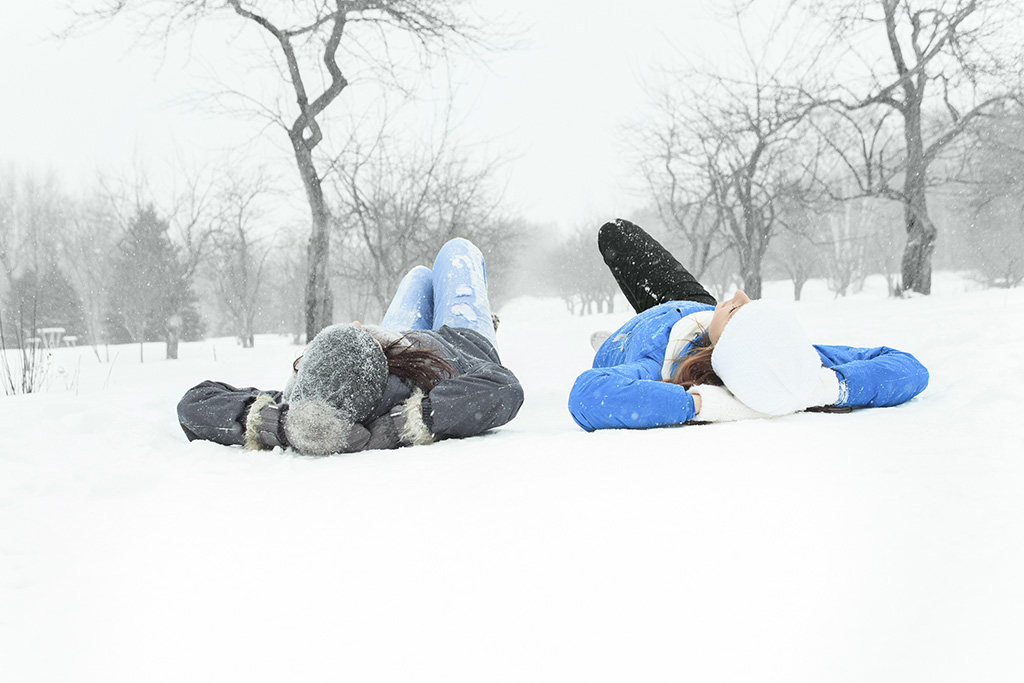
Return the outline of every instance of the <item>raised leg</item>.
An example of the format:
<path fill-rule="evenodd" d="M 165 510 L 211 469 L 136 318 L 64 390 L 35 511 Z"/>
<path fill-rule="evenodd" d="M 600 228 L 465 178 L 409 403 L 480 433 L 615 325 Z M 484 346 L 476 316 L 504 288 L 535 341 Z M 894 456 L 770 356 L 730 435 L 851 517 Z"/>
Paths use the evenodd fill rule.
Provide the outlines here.
<path fill-rule="evenodd" d="M 382 328 L 398 331 L 421 329 L 431 329 L 433 324 L 433 275 L 431 270 L 424 266 L 416 266 L 404 276 L 380 324 Z"/>
<path fill-rule="evenodd" d="M 439 252 L 433 265 L 434 311 L 433 329 L 438 329 L 443 325 L 473 329 L 483 335 L 496 346 L 496 337 L 488 297 L 484 259 L 479 249 L 465 238 L 455 238 L 446 243 Z"/>
<path fill-rule="evenodd" d="M 621 290 L 635 311 L 639 313 L 661 303 L 677 300 L 693 301 L 713 305 L 718 303 L 689 272 L 658 242 L 640 227 L 624 219 L 617 219 L 602 226 L 599 231 L 598 245 L 604 259 Z"/>

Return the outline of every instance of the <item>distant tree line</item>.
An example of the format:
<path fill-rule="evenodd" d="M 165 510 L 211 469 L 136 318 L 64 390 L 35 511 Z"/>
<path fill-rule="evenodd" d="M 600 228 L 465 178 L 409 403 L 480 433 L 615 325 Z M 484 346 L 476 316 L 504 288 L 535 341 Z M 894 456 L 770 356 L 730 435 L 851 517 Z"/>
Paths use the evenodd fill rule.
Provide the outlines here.
<path fill-rule="evenodd" d="M 956 265 L 975 268 L 984 281 L 1011 287 L 1019 283 L 1020 259 L 1012 235 L 1019 235 L 1018 182 L 1011 165 L 1019 159 L 1022 94 L 1019 80 L 1021 7 L 1007 0 L 793 0 L 771 17 L 753 13 L 764 5 L 736 2 L 733 16 L 737 46 L 732 59 L 704 68 L 692 65 L 651 80 L 650 93 L 655 112 L 630 130 L 654 207 L 696 274 L 734 281 L 756 298 L 766 272 L 782 269 L 793 278 L 795 296 L 808 276 L 826 276 L 839 294 L 857 285 L 865 271 L 885 273 L 892 292 L 928 293 L 941 226 L 960 257 Z"/>
<path fill-rule="evenodd" d="M 300 220 L 288 214 L 286 198 L 261 168 L 247 176 L 238 164 L 226 163 L 216 168 L 176 171 L 179 190 L 157 200 L 145 176 L 102 182 L 85 198 L 70 197 L 52 174 L 42 178 L 9 165 L 0 170 L 0 326 L 7 349 L 32 344 L 41 328 L 61 327 L 79 343 L 99 349 L 108 344 L 138 343 L 166 342 L 166 358 L 176 358 L 178 343 L 210 336 L 234 336 L 243 347 L 253 346 L 256 333 L 282 333 L 301 341 L 306 331 L 303 310 L 306 250 Z M 454 236 L 468 237 L 480 246 L 487 259 L 492 302 L 497 305 L 512 291 L 516 258 L 525 245 L 522 222 L 505 211 L 493 181 L 494 164 L 478 165 L 446 140 L 424 149 L 397 148 L 398 143 L 379 138 L 368 151 L 354 145 L 345 148 L 344 169 L 329 186 L 340 209 L 331 222 L 332 240 L 343 248 L 334 251 L 328 267 L 332 313 L 346 319 L 378 320 L 403 276 L 414 264 L 430 265 L 439 247 Z"/>
<path fill-rule="evenodd" d="M 943 180 L 930 190 L 929 219 L 943 228 L 943 239 L 937 243 L 933 258 L 935 268 L 964 272 L 985 287 L 1017 287 L 1024 283 L 1024 111 L 1012 103 L 995 107 L 966 131 L 962 141 L 935 165 Z M 764 196 L 773 225 L 760 257 L 758 289 L 762 280 L 791 280 L 794 300 L 799 300 L 807 280 L 820 278 L 837 297 L 859 292 L 869 275 L 883 275 L 891 296 L 906 291 L 901 282 L 905 234 L 904 213 L 900 203 L 857 193 L 851 179 L 836 178 L 828 190 L 812 187 L 799 191 L 776 176 L 777 185 Z M 658 178 L 651 163 L 651 205 L 627 215 L 659 238 L 717 297 L 730 294 L 733 287 L 754 288 L 741 259 L 742 243 L 733 231 L 738 223 L 718 210 L 718 198 L 693 191 L 703 185 L 685 180 L 683 174 Z M 571 312 L 583 314 L 611 309 L 607 302 L 617 293 L 616 285 L 601 261 L 596 246 L 597 225 L 587 226 L 557 242 L 547 253 L 546 293 L 560 295 Z M 661 141 L 669 149 L 671 136 Z"/>

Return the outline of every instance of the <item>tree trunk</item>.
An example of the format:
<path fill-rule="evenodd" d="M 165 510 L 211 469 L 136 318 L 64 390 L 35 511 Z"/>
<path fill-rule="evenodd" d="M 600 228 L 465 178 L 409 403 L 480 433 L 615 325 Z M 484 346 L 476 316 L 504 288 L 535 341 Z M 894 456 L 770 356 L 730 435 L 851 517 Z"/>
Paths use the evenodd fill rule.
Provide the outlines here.
<path fill-rule="evenodd" d="M 305 317 L 307 341 L 311 340 L 321 329 L 332 324 L 333 312 L 333 303 L 329 285 L 328 266 L 330 247 L 330 230 L 331 216 L 325 200 L 320 179 L 313 162 L 312 153 L 299 133 L 291 137 L 294 152 L 311 210 L 312 229 L 307 250 L 308 265 L 305 292 Z"/>
<path fill-rule="evenodd" d="M 739 261 L 742 284 L 745 293 L 752 299 L 760 299 L 762 294 L 762 263 L 767 241 L 765 234 L 765 228 L 754 215 L 756 211 L 753 207 L 745 210 L 744 225 L 744 240 L 739 245 Z"/>
<path fill-rule="evenodd" d="M 179 336 L 176 330 L 169 330 L 167 331 L 166 342 L 166 360 L 177 360 L 178 356 Z"/>
<path fill-rule="evenodd" d="M 175 314 L 168 319 L 165 330 L 166 352 L 166 360 L 178 360 L 178 350 L 182 321 L 180 316 Z"/>
<path fill-rule="evenodd" d="M 740 268 L 744 291 L 751 299 L 757 299 L 761 298 L 762 292 L 762 276 L 761 257 L 757 250 L 753 249 L 749 249 L 746 253 L 740 253 Z"/>
<path fill-rule="evenodd" d="M 925 159 L 921 126 L 920 99 L 909 105 L 905 114 L 904 130 L 907 149 L 907 166 L 904 184 L 904 210 L 907 241 L 902 260 L 902 290 L 909 290 L 924 294 L 931 294 L 931 263 L 937 231 L 928 214 L 926 191 L 926 179 L 927 167 Z"/>
<path fill-rule="evenodd" d="M 763 268 L 763 260 L 770 238 L 771 225 L 766 223 L 765 216 L 766 207 L 757 203 L 754 198 L 755 183 L 748 177 L 742 182 L 737 184 L 736 191 L 741 207 L 741 215 L 738 228 L 734 225 L 733 230 L 736 240 L 742 282 L 745 293 L 752 299 L 760 299 L 762 294 Z"/>
<path fill-rule="evenodd" d="M 923 182 L 914 191 L 914 195 L 909 196 L 905 209 L 905 216 L 907 235 L 907 241 L 902 261 L 902 289 L 913 291 L 923 294 L 931 294 L 932 257 L 938 231 L 928 216 Z"/>
<path fill-rule="evenodd" d="M 241 339 L 243 348 L 254 348 L 254 314 L 251 312 L 247 312 L 244 319 Z"/>

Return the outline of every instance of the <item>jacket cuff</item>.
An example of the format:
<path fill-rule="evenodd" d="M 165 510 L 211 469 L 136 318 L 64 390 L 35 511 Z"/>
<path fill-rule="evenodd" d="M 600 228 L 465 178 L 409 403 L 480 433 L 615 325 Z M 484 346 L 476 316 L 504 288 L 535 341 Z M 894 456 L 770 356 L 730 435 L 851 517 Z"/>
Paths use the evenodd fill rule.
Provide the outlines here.
<path fill-rule="evenodd" d="M 284 435 L 283 425 L 288 408 L 287 404 L 278 406 L 272 395 L 263 393 L 257 396 L 249 407 L 246 423 L 245 440 L 244 447 L 248 450 L 271 450 L 278 446 L 287 447 L 287 441 Z"/>
<path fill-rule="evenodd" d="M 686 391 L 692 395 L 701 395 L 701 407 L 694 420 L 700 422 L 725 422 L 752 419 L 770 418 L 771 416 L 751 409 L 732 394 L 727 388 L 713 385 L 696 385 L 691 387 Z"/>
<path fill-rule="evenodd" d="M 436 438 L 428 425 L 430 402 L 422 390 L 417 388 L 408 399 L 394 408 L 391 414 L 401 445 L 424 445 L 432 443 Z"/>

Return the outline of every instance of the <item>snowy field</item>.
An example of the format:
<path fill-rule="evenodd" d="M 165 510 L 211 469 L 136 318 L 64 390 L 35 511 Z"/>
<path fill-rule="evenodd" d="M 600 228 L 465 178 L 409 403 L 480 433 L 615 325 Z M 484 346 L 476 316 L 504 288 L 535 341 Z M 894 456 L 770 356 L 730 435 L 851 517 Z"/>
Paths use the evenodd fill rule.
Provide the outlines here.
<path fill-rule="evenodd" d="M 558 300 L 516 300 L 501 310 L 500 353 L 525 386 L 526 403 L 515 422 L 486 436 L 425 447 L 317 459 L 187 442 L 175 420 L 175 404 L 187 387 L 207 378 L 266 388 L 280 388 L 299 349 L 283 337 L 263 336 L 247 351 L 224 339 L 182 345 L 180 361 L 164 362 L 162 345 L 147 346 L 141 365 L 138 346 L 109 347 L 110 362 L 99 364 L 91 348 L 59 349 L 50 358 L 47 392 L 0 399 L 0 680 L 16 682 L 377 681 L 610 681 L 869 682 L 1022 681 L 1024 672 L 1024 290 L 982 290 L 950 274 L 937 274 L 934 296 L 893 301 L 874 280 L 863 293 L 837 301 L 818 283 L 809 284 L 797 311 L 814 342 L 894 347 L 914 353 L 931 371 L 930 388 L 907 405 L 843 415 L 801 414 L 771 420 L 643 431 L 582 432 L 570 419 L 564 402 L 575 375 L 590 364 L 589 334 L 628 319 L 623 301 L 615 314 L 571 318 Z M 767 298 L 788 298 L 789 284 L 772 283 Z"/>

